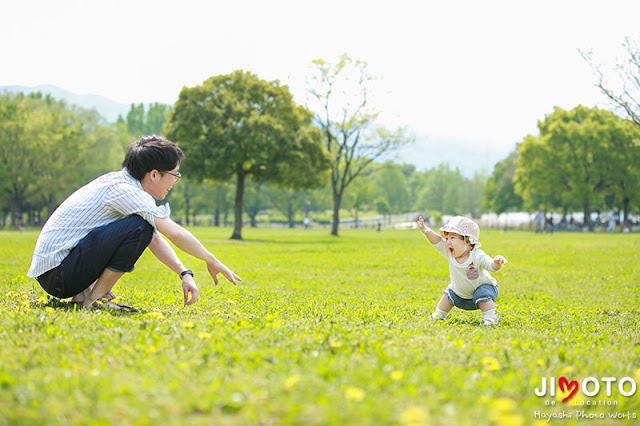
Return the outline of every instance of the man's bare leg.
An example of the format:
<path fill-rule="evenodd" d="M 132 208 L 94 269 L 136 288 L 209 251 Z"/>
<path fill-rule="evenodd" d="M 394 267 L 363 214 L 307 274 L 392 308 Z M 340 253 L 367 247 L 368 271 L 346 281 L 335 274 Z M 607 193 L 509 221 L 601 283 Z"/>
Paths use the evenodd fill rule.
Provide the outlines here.
<path fill-rule="evenodd" d="M 90 308 L 95 301 L 105 296 L 113 287 L 116 283 L 124 274 L 123 272 L 116 272 L 112 271 L 107 268 L 103 272 L 93 286 L 91 290 L 86 296 L 83 302 L 83 306 L 86 308 Z"/>
<path fill-rule="evenodd" d="M 87 289 L 72 297 L 71 300 L 72 303 L 79 303 L 79 304 L 83 303 L 87 296 L 88 296 L 95 285 L 97 281 L 96 279 Z"/>

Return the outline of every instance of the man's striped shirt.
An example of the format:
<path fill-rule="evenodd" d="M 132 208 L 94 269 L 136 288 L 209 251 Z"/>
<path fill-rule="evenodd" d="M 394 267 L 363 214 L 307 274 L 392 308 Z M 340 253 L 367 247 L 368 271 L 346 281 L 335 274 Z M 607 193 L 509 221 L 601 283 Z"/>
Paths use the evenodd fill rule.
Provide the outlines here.
<path fill-rule="evenodd" d="M 134 214 L 138 214 L 152 225 L 156 229 L 154 217 L 166 218 L 170 215 L 169 205 L 157 206 L 153 197 L 144 191 L 140 182 L 131 176 L 125 168 L 121 171 L 109 173 L 99 177 L 76 191 L 57 208 L 45 224 L 37 240 L 30 268 L 27 277 L 35 278 L 58 266 L 83 237 L 94 229 Z"/>

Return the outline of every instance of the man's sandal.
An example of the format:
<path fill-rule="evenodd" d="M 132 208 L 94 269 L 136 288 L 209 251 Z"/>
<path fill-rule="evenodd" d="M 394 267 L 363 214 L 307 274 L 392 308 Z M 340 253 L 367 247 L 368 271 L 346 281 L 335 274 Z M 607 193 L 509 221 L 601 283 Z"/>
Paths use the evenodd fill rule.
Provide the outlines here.
<path fill-rule="evenodd" d="M 93 308 L 103 308 L 117 310 L 122 310 L 130 312 L 139 312 L 139 309 L 122 303 L 117 303 L 110 300 L 106 300 L 102 298 L 93 303 Z"/>
<path fill-rule="evenodd" d="M 118 298 L 113 292 L 109 291 L 105 296 L 95 301 L 89 309 L 94 308 L 104 308 L 116 310 L 124 310 L 130 312 L 139 312 L 139 309 L 122 303 L 112 302 Z M 70 301 L 69 303 L 83 307 L 83 302 Z"/>

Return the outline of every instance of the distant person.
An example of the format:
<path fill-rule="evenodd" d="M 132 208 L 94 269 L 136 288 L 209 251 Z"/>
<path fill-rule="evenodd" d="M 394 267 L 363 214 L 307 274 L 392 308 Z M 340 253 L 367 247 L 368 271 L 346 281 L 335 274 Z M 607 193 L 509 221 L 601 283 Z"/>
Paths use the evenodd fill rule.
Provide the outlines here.
<path fill-rule="evenodd" d="M 382 221 L 382 217 L 379 213 L 377 216 L 377 231 L 380 232 L 381 230 Z"/>
<path fill-rule="evenodd" d="M 549 233 L 553 233 L 554 231 L 554 224 L 552 215 L 548 215 L 545 220 L 545 226 L 544 224 L 545 230 L 545 232 Z"/>
<path fill-rule="evenodd" d="M 115 309 L 138 310 L 116 302 L 111 289 L 126 272 L 132 272 L 136 262 L 147 246 L 159 260 L 176 273 L 181 281 L 185 306 L 197 302 L 199 291 L 192 271 L 183 265 L 173 248 L 160 234 L 164 235 L 176 246 L 185 252 L 206 262 L 208 271 L 217 285 L 219 272 L 234 284 L 241 279 L 214 256 L 189 232 L 170 219 L 169 204 L 157 207 L 154 198 L 162 201 L 180 178 L 179 167 L 184 154 L 176 144 L 164 138 L 154 135 L 144 137 L 130 145 L 123 162 L 123 169 L 99 177 L 76 191 L 60 205 L 46 222 L 37 240 L 28 277 L 36 278 L 44 290 L 52 296 L 62 299 L 72 297 L 71 302 L 89 308 L 102 306 Z"/>
<path fill-rule="evenodd" d="M 498 323 L 498 318 L 495 303 L 498 293 L 497 281 L 489 273 L 499 271 L 503 265 L 509 262 L 502 256 L 490 257 L 484 251 L 479 249 L 482 244 L 478 241 L 480 232 L 479 226 L 472 220 L 462 216 L 455 216 L 436 233 L 425 225 L 421 215 L 418 219 L 418 225 L 427 238 L 438 252 L 448 259 L 450 276 L 450 282 L 431 317 L 440 320 L 445 320 L 453 306 L 466 310 L 475 310 L 480 309 L 483 315 L 482 325 L 494 325 Z"/>
<path fill-rule="evenodd" d="M 309 228 L 310 224 L 310 220 L 308 216 L 304 218 L 304 228 L 307 229 Z"/>
<path fill-rule="evenodd" d="M 544 215 L 542 209 L 539 209 L 536 214 L 534 219 L 536 224 L 536 233 L 541 233 L 542 231 L 542 227 L 544 219 Z"/>
<path fill-rule="evenodd" d="M 24 230 L 22 224 L 22 215 L 21 213 L 17 213 L 15 222 L 16 224 L 16 229 L 21 232 L 25 231 Z"/>
<path fill-rule="evenodd" d="M 617 220 L 615 212 L 611 212 L 608 217 L 608 221 L 607 232 L 616 232 Z"/>

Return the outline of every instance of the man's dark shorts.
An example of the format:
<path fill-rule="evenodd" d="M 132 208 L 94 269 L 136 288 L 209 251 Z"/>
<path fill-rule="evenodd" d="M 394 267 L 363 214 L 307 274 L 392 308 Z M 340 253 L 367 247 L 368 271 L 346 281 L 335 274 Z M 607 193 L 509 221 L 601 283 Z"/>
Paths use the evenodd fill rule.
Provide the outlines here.
<path fill-rule="evenodd" d="M 492 300 L 495 302 L 498 294 L 496 286 L 489 284 L 482 284 L 474 292 L 473 299 L 465 299 L 460 297 L 452 290 L 448 288 L 443 291 L 452 305 L 464 310 L 475 310 L 479 309 L 478 304 L 479 302 Z"/>
<path fill-rule="evenodd" d="M 37 278 L 43 289 L 52 296 L 59 298 L 68 298 L 80 293 L 89 287 L 102 273 L 107 268 L 116 272 L 131 272 L 136 262 L 150 243 L 153 236 L 153 227 L 139 215 L 132 215 L 95 229 L 85 236 L 63 261 L 59 266 L 43 274 Z"/>

